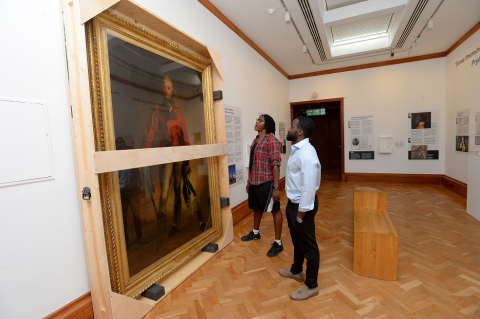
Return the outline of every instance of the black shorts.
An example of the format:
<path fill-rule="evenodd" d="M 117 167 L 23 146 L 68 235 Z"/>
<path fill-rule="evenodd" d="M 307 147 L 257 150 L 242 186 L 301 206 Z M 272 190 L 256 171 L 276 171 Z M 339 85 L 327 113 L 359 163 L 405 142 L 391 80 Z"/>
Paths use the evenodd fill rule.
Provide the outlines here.
<path fill-rule="evenodd" d="M 273 181 L 269 181 L 259 185 L 249 185 L 248 198 L 249 208 L 253 210 L 267 212 L 275 212 L 280 210 L 280 202 L 273 202 L 272 194 L 273 192 Z"/>

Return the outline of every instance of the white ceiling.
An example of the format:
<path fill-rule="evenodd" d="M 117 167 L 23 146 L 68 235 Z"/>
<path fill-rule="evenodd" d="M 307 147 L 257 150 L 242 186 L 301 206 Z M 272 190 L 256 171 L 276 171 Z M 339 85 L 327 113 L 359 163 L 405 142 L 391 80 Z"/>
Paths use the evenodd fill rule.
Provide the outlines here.
<path fill-rule="evenodd" d="M 286 72 L 291 75 L 313 72 L 312 58 L 317 66 L 317 71 L 326 70 L 330 64 L 332 69 L 389 60 L 391 48 L 395 50 L 395 59 L 408 57 L 408 50 L 434 13 L 438 9 L 433 18 L 434 25 L 432 29 L 425 28 L 419 39 L 420 44 L 413 48 L 413 56 L 444 52 L 480 21 L 480 0 L 428 0 L 422 12 L 401 48 L 395 48 L 417 5 L 421 0 L 260 0 L 209 0 L 213 4 Z M 344 28 L 346 24 L 351 24 L 350 32 L 359 32 L 360 24 L 367 19 L 394 13 L 388 36 L 346 45 L 332 47 L 332 28 Z M 308 50 L 307 54 L 302 52 L 303 44 L 292 23 L 286 23 L 283 2 L 287 8 Z M 310 26 L 314 25 L 316 34 L 312 35 L 302 9 L 309 5 L 311 10 Z M 319 51 L 320 45 L 324 48 L 323 62 Z M 273 14 L 269 14 L 270 9 L 276 10 Z M 318 37 L 320 41 L 315 42 L 313 37 Z"/>

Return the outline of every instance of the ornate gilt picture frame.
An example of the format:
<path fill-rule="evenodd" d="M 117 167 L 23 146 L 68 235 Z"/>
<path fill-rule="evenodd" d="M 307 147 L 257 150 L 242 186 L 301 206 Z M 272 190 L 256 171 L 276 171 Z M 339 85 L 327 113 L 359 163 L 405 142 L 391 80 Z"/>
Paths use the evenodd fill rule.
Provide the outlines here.
<path fill-rule="evenodd" d="M 167 157 L 174 147 L 216 143 L 212 85 L 212 67 L 207 60 L 176 45 L 111 13 L 104 12 L 85 24 L 90 82 L 91 103 L 95 136 L 96 152 L 115 151 L 124 156 L 121 150 L 160 147 Z M 191 161 L 185 161 L 99 174 L 99 180 L 104 228 L 112 291 L 134 298 L 196 255 L 204 247 L 222 234 L 217 158 L 210 157 Z"/>

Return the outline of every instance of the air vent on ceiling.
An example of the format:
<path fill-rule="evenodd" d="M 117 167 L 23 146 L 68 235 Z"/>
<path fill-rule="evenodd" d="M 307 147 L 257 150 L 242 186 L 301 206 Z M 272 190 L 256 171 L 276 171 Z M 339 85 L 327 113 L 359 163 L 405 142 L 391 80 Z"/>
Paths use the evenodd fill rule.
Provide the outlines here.
<path fill-rule="evenodd" d="M 401 49 L 411 32 L 417 21 L 424 9 L 429 0 L 420 0 L 417 4 L 417 5 L 414 11 L 409 20 L 407 25 L 404 30 L 396 46 L 397 49 Z"/>
<path fill-rule="evenodd" d="M 318 32 L 318 29 L 316 25 L 310 5 L 308 0 L 298 0 L 298 2 L 300 6 L 309 29 L 312 37 L 314 41 L 318 52 L 322 61 L 324 61 L 327 59 L 326 56 L 320 36 Z"/>

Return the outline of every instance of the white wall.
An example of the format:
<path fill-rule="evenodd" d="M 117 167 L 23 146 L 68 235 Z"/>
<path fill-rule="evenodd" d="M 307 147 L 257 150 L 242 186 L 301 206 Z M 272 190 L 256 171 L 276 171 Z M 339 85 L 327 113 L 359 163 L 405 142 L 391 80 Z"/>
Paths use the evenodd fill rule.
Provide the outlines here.
<path fill-rule="evenodd" d="M 1 67 L 0 84 L 0 96 L 21 99 L 42 100 L 47 102 L 55 176 L 54 180 L 0 188 L 0 318 L 40 318 L 52 312 L 90 290 L 88 281 L 76 180 L 70 122 L 70 110 L 68 101 L 60 2 L 56 0 L 27 2 L 8 0 L 2 2 L 0 13 L 1 47 L 0 54 Z M 17 132 L 13 131 L 2 139 L 15 139 Z M 29 140 L 18 140 L 24 147 L 29 148 Z"/>
<path fill-rule="evenodd" d="M 311 94 L 316 91 L 319 95 L 318 100 L 332 98 L 345 97 L 344 106 L 345 172 L 370 173 L 429 174 L 443 174 L 445 164 L 444 135 L 446 72 L 445 68 L 446 58 L 435 59 L 368 69 L 326 75 L 293 80 L 290 81 L 290 102 L 311 100 Z M 408 160 L 407 140 L 409 123 L 407 117 L 410 112 L 430 111 L 439 109 L 440 113 L 439 137 L 440 141 L 440 160 L 416 161 Z M 375 155 L 375 160 L 348 160 L 349 144 L 348 117 L 357 115 L 374 115 Z M 405 141 L 405 148 L 394 148 L 392 154 L 378 154 L 378 135 L 391 135 L 393 141 Z"/>
<path fill-rule="evenodd" d="M 446 57 L 447 86 L 446 107 L 446 163 L 445 174 L 462 182 L 467 183 L 468 164 L 467 153 L 455 152 L 456 134 L 456 124 L 455 120 L 457 111 L 470 108 L 470 114 L 475 116 L 475 113 L 480 112 L 480 92 L 479 88 L 480 78 L 480 63 L 472 65 L 472 61 L 480 58 L 480 52 L 467 59 L 457 67 L 455 63 L 461 60 L 474 51 L 480 46 L 480 31 L 478 31 Z M 472 148 L 474 145 L 473 141 L 474 135 L 470 133 L 470 149 L 478 151 L 478 147 Z M 474 125 L 474 116 L 471 116 L 470 126 Z"/>
<path fill-rule="evenodd" d="M 230 105 L 242 108 L 242 120 L 244 128 L 243 139 L 244 144 L 251 143 L 256 134 L 253 128 L 259 112 L 266 113 L 272 116 L 277 123 L 281 121 L 286 123 L 288 129 L 290 120 L 288 80 L 276 69 L 196 0 L 139 0 L 138 3 L 201 42 L 206 44 L 222 54 L 224 89 L 224 103 Z M 235 206 L 247 199 L 245 184 L 231 188 L 231 206 Z M 281 178 L 285 176 L 286 163 L 288 154 L 282 156 Z"/>
<path fill-rule="evenodd" d="M 3 44 L 0 53 L 2 68 L 0 80 L 0 96 L 23 99 L 47 101 L 56 180 L 16 186 L 0 188 L 1 213 L 0 218 L 0 318 L 42 318 L 90 290 L 86 265 L 75 172 L 71 133 L 60 3 L 58 0 L 33 1 L 19 1 L 7 0 L 2 2 L 0 13 L 1 40 Z M 241 107 L 245 126 L 243 137 L 244 143 L 249 143 L 255 137 L 254 122 L 260 112 L 270 113 L 276 121 L 289 122 L 288 80 L 196 0 L 168 1 L 138 1 L 145 7 L 197 39 L 223 54 L 224 84 L 224 100 L 226 104 Z M 233 188 L 231 196 L 232 208 L 247 198 L 244 185 Z M 15 138 L 15 131 L 11 135 L 2 138 Z M 27 147 L 29 141 L 18 141 Z M 283 165 L 281 177 L 286 173 Z M 25 298 L 29 300 L 27 308 Z"/>

